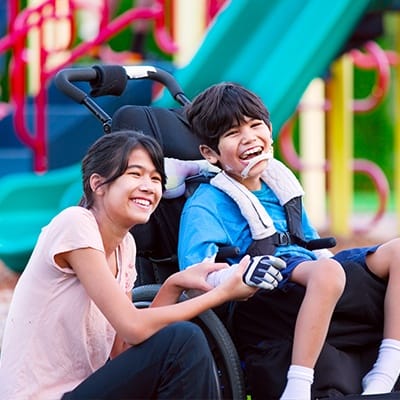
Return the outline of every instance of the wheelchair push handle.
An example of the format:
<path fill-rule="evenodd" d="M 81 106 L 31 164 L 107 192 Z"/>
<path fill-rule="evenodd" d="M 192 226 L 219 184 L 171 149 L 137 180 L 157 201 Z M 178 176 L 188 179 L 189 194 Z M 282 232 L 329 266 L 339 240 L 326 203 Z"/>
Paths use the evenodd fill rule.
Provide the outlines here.
<path fill-rule="evenodd" d="M 97 86 L 102 78 L 101 73 L 98 68 L 92 67 L 85 68 L 69 68 L 61 70 L 56 74 L 54 81 L 57 88 L 62 92 L 78 103 L 84 105 L 97 118 L 102 122 L 104 133 L 111 133 L 111 118 L 87 93 L 76 86 L 73 82 L 88 82 L 92 88 L 92 92 L 96 93 L 98 90 Z M 113 86 L 109 88 L 109 92 L 117 93 L 117 89 L 123 91 L 126 85 L 126 75 L 119 74 L 125 79 L 122 84 L 117 80 Z"/>
<path fill-rule="evenodd" d="M 122 94 L 126 88 L 127 82 L 129 80 L 150 79 L 162 83 L 167 89 L 171 93 L 172 97 L 182 105 L 190 103 L 189 99 L 185 96 L 183 91 L 173 75 L 161 69 L 151 66 L 144 66 L 94 65 L 93 67 L 81 68 L 69 68 L 61 70 L 56 74 L 55 81 L 56 87 L 75 101 L 80 104 L 84 103 L 89 95 L 74 85 L 73 82 L 88 82 L 91 87 L 90 96 L 97 97 L 107 95 L 113 95 L 118 96 Z"/>
<path fill-rule="evenodd" d="M 166 71 L 152 66 L 123 66 L 129 79 L 142 79 L 144 78 L 153 80 L 158 82 L 164 85 L 168 90 L 174 99 L 182 105 L 189 104 L 190 100 L 185 96 L 184 92 L 179 84 L 176 80 L 174 76 Z"/>
<path fill-rule="evenodd" d="M 56 74 L 54 81 L 57 88 L 58 89 L 78 103 L 82 104 L 87 96 L 87 93 L 80 89 L 75 85 L 71 82 L 91 82 L 97 80 L 97 73 L 95 69 L 87 67 L 89 68 L 69 68 L 61 70 Z"/>

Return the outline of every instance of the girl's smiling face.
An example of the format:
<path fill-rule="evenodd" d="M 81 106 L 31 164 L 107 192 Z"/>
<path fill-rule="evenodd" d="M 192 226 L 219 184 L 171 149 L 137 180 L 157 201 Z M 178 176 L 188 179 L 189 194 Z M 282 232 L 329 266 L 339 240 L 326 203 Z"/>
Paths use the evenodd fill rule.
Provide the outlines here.
<path fill-rule="evenodd" d="M 210 162 L 214 164 L 218 163 L 221 168 L 229 175 L 243 184 L 250 190 L 258 190 L 261 186 L 260 178 L 261 174 L 266 168 L 267 160 L 263 160 L 257 163 L 251 168 L 244 178 L 241 174 L 251 160 L 263 154 L 265 155 L 271 152 L 273 143 L 271 130 L 267 124 L 262 120 L 245 117 L 238 125 L 234 125 L 220 137 L 218 146 L 219 154 L 211 149 L 207 146 L 201 146 L 200 150 L 205 158 Z"/>
<path fill-rule="evenodd" d="M 140 147 L 136 147 L 130 154 L 128 165 L 124 173 L 115 180 L 109 184 L 99 186 L 94 183 L 94 187 L 99 187 L 95 190 L 99 197 L 100 206 L 105 210 L 109 218 L 115 223 L 129 230 L 133 225 L 146 223 L 157 206 L 162 196 L 162 181 L 160 173 L 157 171 L 147 151 Z M 97 177 L 101 181 L 101 177 Z"/>

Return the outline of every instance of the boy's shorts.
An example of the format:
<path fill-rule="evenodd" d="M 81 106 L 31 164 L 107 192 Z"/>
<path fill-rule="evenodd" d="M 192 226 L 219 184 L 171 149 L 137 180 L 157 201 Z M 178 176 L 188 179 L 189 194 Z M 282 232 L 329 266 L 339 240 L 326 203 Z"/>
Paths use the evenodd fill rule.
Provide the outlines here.
<path fill-rule="evenodd" d="M 346 262 L 355 262 L 361 265 L 364 269 L 370 273 L 375 276 L 369 269 L 366 263 L 366 256 L 375 252 L 381 245 L 374 245 L 376 246 L 363 247 L 347 249 L 341 251 L 336 254 L 332 257 L 334 259 L 343 265 Z"/>
<path fill-rule="evenodd" d="M 374 253 L 378 249 L 380 245 L 374 245 L 374 246 L 346 249 L 339 252 L 332 257 L 342 265 L 346 263 L 351 262 L 357 263 L 363 267 L 367 272 L 371 274 L 375 277 L 369 269 L 366 263 L 366 255 Z M 300 263 L 308 261 L 316 261 L 307 257 L 297 256 L 289 256 L 282 255 L 279 257 L 286 262 L 286 268 L 280 272 L 283 274 L 283 280 L 279 283 L 279 287 L 283 287 L 289 279 L 292 272 Z"/>
<path fill-rule="evenodd" d="M 308 261 L 316 261 L 306 256 L 303 256 L 280 255 L 279 258 L 281 258 L 286 264 L 286 268 L 280 271 L 283 277 L 282 281 L 278 283 L 278 287 L 281 288 L 287 284 L 289 279 L 292 272 L 300 263 Z"/>

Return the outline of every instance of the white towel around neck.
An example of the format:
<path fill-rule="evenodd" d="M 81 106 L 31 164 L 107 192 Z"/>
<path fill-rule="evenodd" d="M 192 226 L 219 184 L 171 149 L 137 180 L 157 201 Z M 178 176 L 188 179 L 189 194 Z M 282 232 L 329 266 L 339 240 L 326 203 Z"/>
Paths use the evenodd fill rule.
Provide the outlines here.
<path fill-rule="evenodd" d="M 232 198 L 238 205 L 243 216 L 249 224 L 253 240 L 262 239 L 273 235 L 276 231 L 272 220 L 267 211 L 261 204 L 257 197 L 252 193 L 243 185 L 223 172 L 219 172 L 215 177 L 210 180 L 211 184 L 224 192 Z M 273 158 L 268 161 L 267 167 L 260 178 L 268 185 L 278 198 L 281 205 L 283 205 L 293 198 L 304 195 L 304 192 L 299 182 L 293 173 L 281 162 Z"/>

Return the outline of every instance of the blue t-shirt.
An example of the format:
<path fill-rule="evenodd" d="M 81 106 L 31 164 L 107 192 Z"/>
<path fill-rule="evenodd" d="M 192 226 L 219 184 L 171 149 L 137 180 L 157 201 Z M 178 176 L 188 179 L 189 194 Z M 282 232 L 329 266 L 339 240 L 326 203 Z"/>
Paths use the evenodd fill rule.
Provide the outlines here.
<path fill-rule="evenodd" d="M 235 258 L 228 259 L 228 263 L 238 263 L 245 254 L 248 248 L 253 241 L 248 223 L 241 213 L 239 208 L 230 196 L 208 183 L 200 185 L 191 197 L 187 200 L 181 216 L 178 245 L 178 255 L 180 268 L 184 269 L 207 258 L 213 257 L 221 246 L 234 246 L 240 248 L 240 254 Z M 263 182 L 261 190 L 252 192 L 266 209 L 274 223 L 275 228 L 279 233 L 288 231 L 284 207 L 280 205 L 279 200 L 273 191 Z M 274 256 L 278 257 L 282 255 L 299 256 L 312 260 L 316 259 L 315 253 L 297 245 L 292 244 L 287 246 L 279 246 Z M 302 217 L 302 227 L 306 241 L 320 237 L 311 224 L 303 208 Z"/>

